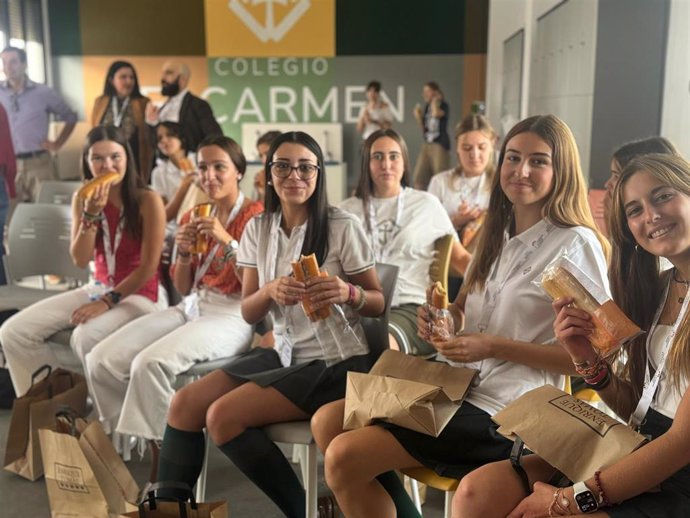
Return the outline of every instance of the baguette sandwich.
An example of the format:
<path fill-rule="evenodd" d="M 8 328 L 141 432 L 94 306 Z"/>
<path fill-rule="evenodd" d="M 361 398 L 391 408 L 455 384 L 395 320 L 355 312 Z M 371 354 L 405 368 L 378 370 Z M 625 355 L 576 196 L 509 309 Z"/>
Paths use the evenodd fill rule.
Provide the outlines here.
<path fill-rule="evenodd" d="M 611 299 L 600 304 L 569 270 L 561 266 L 557 267 L 545 273 L 541 282 L 543 288 L 553 300 L 565 297 L 572 297 L 574 301 L 574 306 L 590 314 L 595 328 L 589 338 L 593 346 L 600 351 L 601 357 L 607 357 L 622 345 L 642 332 L 640 328 L 631 321 Z"/>
<path fill-rule="evenodd" d="M 291 263 L 294 275 L 296 280 L 303 282 L 312 277 L 325 277 L 329 274 L 320 271 L 315 254 L 311 254 L 307 256 L 301 256 L 299 260 Z M 315 310 L 310 300 L 306 297 L 302 304 L 305 312 L 311 321 L 315 321 L 324 319 L 331 315 L 331 310 L 328 306 Z"/>
<path fill-rule="evenodd" d="M 120 173 L 113 171 L 109 171 L 95 177 L 84 184 L 77 192 L 78 197 L 84 200 L 90 199 L 94 194 L 99 186 L 111 184 L 119 178 L 120 178 Z"/>

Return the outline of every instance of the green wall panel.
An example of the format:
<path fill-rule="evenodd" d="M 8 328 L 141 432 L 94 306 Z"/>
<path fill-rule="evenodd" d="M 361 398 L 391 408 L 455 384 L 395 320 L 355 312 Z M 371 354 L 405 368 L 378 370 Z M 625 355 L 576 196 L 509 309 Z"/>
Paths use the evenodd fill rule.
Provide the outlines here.
<path fill-rule="evenodd" d="M 61 0 L 58 2 L 53 1 L 48 3 L 50 26 L 51 48 L 52 54 L 56 56 L 65 55 L 81 55 L 82 51 L 81 40 L 79 12 L 79 0 Z"/>

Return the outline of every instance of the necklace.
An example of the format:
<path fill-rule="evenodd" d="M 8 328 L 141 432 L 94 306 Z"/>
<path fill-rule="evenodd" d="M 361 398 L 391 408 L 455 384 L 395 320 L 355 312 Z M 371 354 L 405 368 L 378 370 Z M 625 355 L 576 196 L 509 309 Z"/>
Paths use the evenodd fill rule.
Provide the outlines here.
<path fill-rule="evenodd" d="M 686 289 L 686 293 L 690 286 L 690 280 L 683 280 L 678 278 L 677 273 L 677 268 L 673 268 L 672 279 L 673 277 L 674 282 L 685 285 Z M 678 301 L 681 305 L 684 301 L 685 297 L 684 296 L 682 297 L 678 297 Z"/>

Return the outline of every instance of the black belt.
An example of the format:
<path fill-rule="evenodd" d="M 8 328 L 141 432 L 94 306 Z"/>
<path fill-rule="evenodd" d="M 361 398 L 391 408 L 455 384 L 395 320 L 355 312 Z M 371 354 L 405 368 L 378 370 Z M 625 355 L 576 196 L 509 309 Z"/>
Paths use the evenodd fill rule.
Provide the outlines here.
<path fill-rule="evenodd" d="M 15 157 L 17 159 L 24 159 L 37 158 L 43 155 L 48 153 L 48 151 L 44 150 L 41 150 L 37 151 L 20 153 L 16 154 Z"/>

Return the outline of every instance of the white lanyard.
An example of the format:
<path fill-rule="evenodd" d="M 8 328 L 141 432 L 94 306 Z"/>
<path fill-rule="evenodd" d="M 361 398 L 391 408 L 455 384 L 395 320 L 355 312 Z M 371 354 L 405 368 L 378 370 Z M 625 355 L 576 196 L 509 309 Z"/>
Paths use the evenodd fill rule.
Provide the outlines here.
<path fill-rule="evenodd" d="M 211 249 L 201 267 L 195 272 L 193 284 L 193 290 L 198 290 L 200 281 L 208 270 L 220 246 L 220 242 L 217 242 L 212 249 Z M 240 191 L 239 195 L 228 217 L 224 227 L 227 231 L 228 226 L 232 223 L 237 216 L 244 202 L 245 198 L 244 194 Z"/>
<path fill-rule="evenodd" d="M 492 315 L 496 307 L 498 298 L 505 287 L 506 283 L 517 275 L 522 270 L 521 275 L 525 275 L 531 271 L 531 267 L 524 268 L 527 262 L 533 254 L 536 251 L 542 246 L 548 236 L 556 227 L 551 223 L 546 223 L 546 227 L 542 233 L 538 236 L 524 252 L 519 261 L 504 278 L 500 285 L 492 290 L 490 284 L 494 282 L 497 275 L 498 268 L 503 251 L 502 249 L 498 259 L 494 262 L 488 281 L 487 279 L 484 295 L 484 301 L 477 326 L 481 334 L 485 332 L 487 328 Z"/>
<path fill-rule="evenodd" d="M 267 253 L 266 269 L 264 271 L 264 283 L 270 282 L 277 277 L 278 257 L 278 250 L 280 238 L 280 222 L 282 217 L 280 212 L 276 212 L 272 217 Z M 291 234 L 292 246 L 287 255 L 287 260 L 292 261 L 297 261 L 301 253 L 306 232 L 307 222 L 293 229 Z"/>
<path fill-rule="evenodd" d="M 657 309 L 654 319 L 647 336 L 646 343 L 646 349 L 647 357 L 645 373 L 645 380 L 642 395 L 630 419 L 630 424 L 637 426 L 641 425 L 646 415 L 651 404 L 663 371 L 665 367 L 666 360 L 678 328 L 684 317 L 690 302 L 690 290 L 686 294 L 679 313 L 670 332 L 666 337 L 663 343 L 661 356 L 654 376 L 650 379 L 650 363 L 649 359 L 651 346 L 652 330 L 656 327 L 666 302 L 672 280 L 669 277 L 669 282 L 666 287 L 662 298 L 662 302 Z"/>
<path fill-rule="evenodd" d="M 368 218 L 371 231 L 371 242 L 375 257 L 376 262 L 384 262 L 387 257 L 387 248 L 390 243 L 388 242 L 384 244 L 380 243 L 380 236 L 376 214 L 376 209 L 370 200 Z M 404 209 L 404 197 L 406 188 L 402 187 L 400 192 L 397 197 L 397 206 L 395 224 L 395 228 L 399 228 Z"/>
<path fill-rule="evenodd" d="M 124 208 L 122 207 L 119 212 L 118 222 L 117 223 L 114 242 L 111 249 L 110 230 L 108 221 L 104 214 L 104 219 L 102 227 L 103 231 L 103 240 L 104 252 L 107 268 L 107 283 L 110 288 L 115 286 L 116 254 L 121 242 L 124 225 Z"/>
<path fill-rule="evenodd" d="M 113 114 L 113 125 L 116 127 L 120 127 L 123 118 L 130 100 L 127 96 L 123 102 L 121 111 L 118 108 L 118 104 L 117 99 L 114 95 L 111 99 L 111 107 Z"/>

